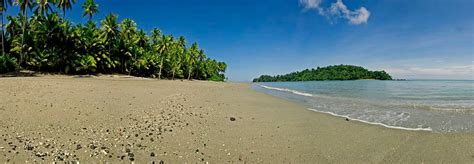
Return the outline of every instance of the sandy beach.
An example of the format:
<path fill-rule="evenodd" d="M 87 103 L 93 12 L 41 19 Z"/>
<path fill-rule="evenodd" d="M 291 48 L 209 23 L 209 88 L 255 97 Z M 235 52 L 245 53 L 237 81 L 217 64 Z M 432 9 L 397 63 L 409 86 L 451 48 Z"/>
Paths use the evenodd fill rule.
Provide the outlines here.
<path fill-rule="evenodd" d="M 190 81 L 174 81 L 127 77 L 113 77 L 107 76 L 93 77 L 49 76 L 37 77 L 22 77 L 0 78 L 0 162 L 27 162 L 71 161 L 90 162 L 106 161 L 110 162 L 163 163 L 266 163 L 474 163 L 474 133 L 460 133 L 442 134 L 429 132 L 397 130 L 362 123 L 311 111 L 300 105 L 251 90 L 249 84 L 245 83 Z"/>

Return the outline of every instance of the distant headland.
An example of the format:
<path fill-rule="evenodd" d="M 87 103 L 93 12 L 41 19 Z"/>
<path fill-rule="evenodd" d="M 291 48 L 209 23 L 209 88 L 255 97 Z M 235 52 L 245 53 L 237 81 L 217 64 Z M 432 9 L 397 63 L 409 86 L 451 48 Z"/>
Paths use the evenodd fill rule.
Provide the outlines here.
<path fill-rule="evenodd" d="M 364 79 L 387 80 L 392 80 L 392 76 L 382 70 L 383 71 L 370 71 L 367 69 L 360 66 L 348 65 L 344 65 L 335 65 L 324 67 L 318 67 L 315 69 L 306 69 L 302 71 L 294 72 L 288 74 L 272 76 L 268 75 L 263 75 L 257 78 L 253 79 L 253 82 L 274 82 L 297 81 L 313 81 L 336 80 L 357 80 Z"/>

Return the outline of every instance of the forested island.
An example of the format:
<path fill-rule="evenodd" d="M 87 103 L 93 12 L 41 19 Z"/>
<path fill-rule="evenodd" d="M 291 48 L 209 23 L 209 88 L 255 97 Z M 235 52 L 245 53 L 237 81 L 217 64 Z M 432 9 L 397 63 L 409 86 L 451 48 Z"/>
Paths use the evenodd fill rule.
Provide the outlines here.
<path fill-rule="evenodd" d="M 110 14 L 98 24 L 93 20 L 93 16 L 99 11 L 98 6 L 93 0 L 86 0 L 82 5 L 84 17 L 88 18 L 88 22 L 84 24 L 74 24 L 65 18 L 66 12 L 73 7 L 77 0 L 0 0 L 0 12 L 2 19 L 1 38 L 0 73 L 14 72 L 20 70 L 28 70 L 44 72 L 51 72 L 69 74 L 78 74 L 117 73 L 145 77 L 174 79 L 175 78 L 223 81 L 225 78 L 224 73 L 227 67 L 226 63 L 207 58 L 204 52 L 197 43 L 188 45 L 184 37 L 177 38 L 163 33 L 157 28 L 147 32 L 139 28 L 133 20 L 127 18 L 118 23 L 118 15 Z M 3 22 L 6 11 L 16 7 L 20 10 L 17 16 L 7 15 L 6 27 Z"/>
<path fill-rule="evenodd" d="M 332 66 L 322 67 L 318 67 L 315 69 L 307 69 L 302 71 L 289 73 L 290 74 L 272 76 L 268 75 L 263 75 L 258 78 L 253 79 L 253 82 L 274 82 L 297 81 L 312 81 L 335 80 L 354 80 L 365 79 L 388 80 L 392 80 L 392 78 L 389 74 L 384 71 L 370 71 L 364 68 L 359 66 L 347 65 L 334 65 Z"/>

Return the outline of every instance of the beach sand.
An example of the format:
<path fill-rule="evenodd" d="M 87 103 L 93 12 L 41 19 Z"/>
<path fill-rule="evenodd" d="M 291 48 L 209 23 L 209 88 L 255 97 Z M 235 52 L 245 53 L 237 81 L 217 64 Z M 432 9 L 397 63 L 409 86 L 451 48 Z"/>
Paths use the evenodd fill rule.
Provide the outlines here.
<path fill-rule="evenodd" d="M 88 162 L 95 161 L 148 163 L 152 161 L 168 163 L 228 163 L 413 163 L 474 163 L 474 133 L 442 134 L 428 132 L 396 130 L 362 123 L 311 111 L 300 105 L 251 90 L 250 84 L 240 83 L 226 83 L 195 81 L 175 81 L 125 77 L 112 77 L 106 76 L 86 78 L 80 78 L 68 76 L 44 76 L 40 77 L 22 77 L 0 78 L 0 161 L 22 163 L 26 161 L 49 162 L 56 160 Z"/>

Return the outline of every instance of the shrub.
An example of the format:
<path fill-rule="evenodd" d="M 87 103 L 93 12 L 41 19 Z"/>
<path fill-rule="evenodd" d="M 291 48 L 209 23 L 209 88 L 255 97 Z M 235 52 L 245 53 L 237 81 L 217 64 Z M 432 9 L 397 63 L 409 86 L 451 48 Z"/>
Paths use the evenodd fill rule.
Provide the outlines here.
<path fill-rule="evenodd" d="M 16 58 L 11 57 L 4 55 L 0 55 L 0 73 L 5 73 L 12 72 L 16 71 L 18 67 Z"/>

